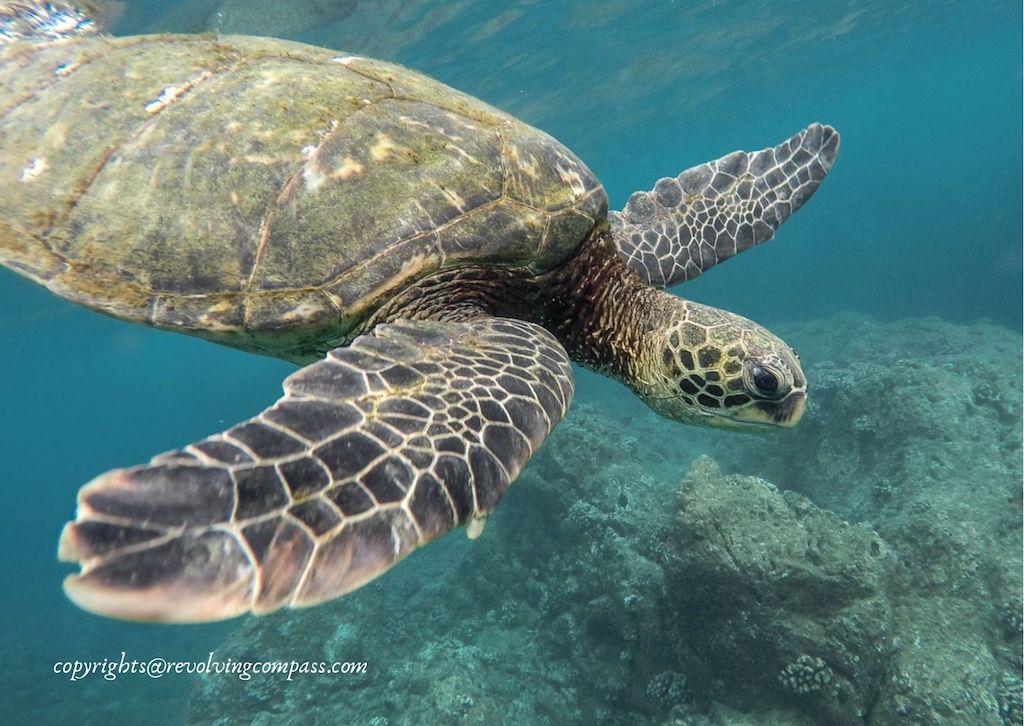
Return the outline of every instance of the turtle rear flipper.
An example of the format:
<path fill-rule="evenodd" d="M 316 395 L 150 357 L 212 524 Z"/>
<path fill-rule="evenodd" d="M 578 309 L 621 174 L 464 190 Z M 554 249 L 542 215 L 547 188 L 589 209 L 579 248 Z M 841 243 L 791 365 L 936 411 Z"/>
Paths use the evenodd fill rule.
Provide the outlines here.
<path fill-rule="evenodd" d="M 60 558 L 81 563 L 82 571 L 65 579 L 65 590 L 73 601 L 92 612 L 129 619 L 186 622 L 227 618 L 249 611 L 262 614 L 281 607 L 312 605 L 343 594 L 376 577 L 415 548 L 455 527 L 484 518 L 569 406 L 573 387 L 569 360 L 558 342 L 541 327 L 521 321 L 483 317 L 463 323 L 405 322 L 384 325 L 285 379 L 285 395 L 257 417 L 181 450 L 158 456 L 147 465 L 108 472 L 81 489 L 77 519 L 66 526 L 60 542 Z"/>
<path fill-rule="evenodd" d="M 615 241 L 630 267 L 652 286 L 665 287 L 695 278 L 714 265 L 771 238 L 780 225 L 813 195 L 833 164 L 839 148 L 839 134 L 830 126 L 814 123 L 775 147 L 755 152 L 738 151 L 684 171 L 675 178 L 661 178 L 650 192 L 634 192 L 623 211 L 608 213 Z"/>

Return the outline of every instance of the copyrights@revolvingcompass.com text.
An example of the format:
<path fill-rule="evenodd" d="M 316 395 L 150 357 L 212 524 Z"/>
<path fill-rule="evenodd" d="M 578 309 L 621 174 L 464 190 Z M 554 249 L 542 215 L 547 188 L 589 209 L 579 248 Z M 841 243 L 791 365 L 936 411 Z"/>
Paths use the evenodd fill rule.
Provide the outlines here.
<path fill-rule="evenodd" d="M 216 659 L 214 651 L 209 652 L 205 660 L 188 661 L 174 660 L 156 657 L 145 660 L 129 658 L 123 650 L 118 659 L 56 661 L 53 666 L 53 673 L 75 681 L 98 677 L 112 681 L 123 675 L 142 675 L 156 680 L 167 675 L 201 674 L 206 675 L 229 675 L 248 681 L 254 675 L 277 676 L 291 682 L 295 676 L 314 675 L 350 675 L 367 673 L 368 664 L 364 661 L 336 661 L 332 662 L 308 660 L 246 661 L 229 658 L 222 660 Z"/>

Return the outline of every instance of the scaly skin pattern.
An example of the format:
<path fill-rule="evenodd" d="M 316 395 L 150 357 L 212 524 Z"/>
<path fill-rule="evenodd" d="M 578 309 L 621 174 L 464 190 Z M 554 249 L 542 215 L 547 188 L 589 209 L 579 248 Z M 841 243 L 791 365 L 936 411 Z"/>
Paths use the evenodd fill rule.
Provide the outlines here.
<path fill-rule="evenodd" d="M 574 256 L 560 267 L 539 277 L 504 268 L 475 267 L 437 273 L 407 288 L 383 305 L 357 332 L 368 332 L 380 323 L 405 319 L 464 320 L 485 314 L 530 320 L 553 332 L 573 361 L 623 382 L 659 414 L 685 423 L 752 430 L 796 425 L 805 410 L 806 382 L 796 354 L 784 342 L 761 326 L 741 316 L 677 297 L 649 286 L 622 257 L 606 225 L 599 225 Z"/>
<path fill-rule="evenodd" d="M 523 267 L 540 274 L 565 261 L 607 211 L 603 187 L 573 154 L 545 134 L 436 81 L 394 65 L 268 38 L 156 36 L 10 45 L 0 49 L 0 235 L 0 262 L 72 301 L 119 318 L 195 334 L 241 348 L 306 362 L 322 356 L 392 293 L 433 272 L 471 263 Z"/>
<path fill-rule="evenodd" d="M 774 147 L 754 152 L 737 151 L 681 172 L 676 178 L 661 178 L 650 192 L 634 192 L 622 212 L 610 212 L 609 220 L 616 243 L 627 262 L 650 286 L 664 287 L 695 278 L 712 267 L 753 246 L 769 240 L 781 224 L 815 193 L 834 163 L 840 144 L 839 134 L 830 126 L 814 123 Z"/>
<path fill-rule="evenodd" d="M 374 578 L 416 548 L 459 525 L 476 523 L 476 532 L 519 472 L 567 410 L 574 390 L 566 353 L 546 330 L 530 323 L 489 317 L 461 323 L 407 322 L 385 325 L 287 378 L 283 398 L 252 419 L 140 466 L 108 472 L 81 489 L 77 519 L 66 526 L 59 547 L 60 558 L 81 563 L 83 572 L 67 577 L 64 589 L 76 603 L 97 613 L 138 620 L 199 621 L 315 604 L 343 594 Z"/>

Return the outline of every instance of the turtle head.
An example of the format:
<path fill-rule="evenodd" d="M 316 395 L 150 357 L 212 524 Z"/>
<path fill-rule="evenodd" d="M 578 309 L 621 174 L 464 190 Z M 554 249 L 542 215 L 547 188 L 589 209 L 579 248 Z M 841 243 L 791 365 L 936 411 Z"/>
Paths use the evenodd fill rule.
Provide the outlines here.
<path fill-rule="evenodd" d="M 637 377 L 635 390 L 648 405 L 663 416 L 685 423 L 746 430 L 767 430 L 777 427 L 792 427 L 800 420 L 806 405 L 806 380 L 794 351 L 780 339 L 759 325 L 738 315 L 677 298 L 670 325 L 663 326 L 650 338 L 655 347 L 644 370 Z"/>

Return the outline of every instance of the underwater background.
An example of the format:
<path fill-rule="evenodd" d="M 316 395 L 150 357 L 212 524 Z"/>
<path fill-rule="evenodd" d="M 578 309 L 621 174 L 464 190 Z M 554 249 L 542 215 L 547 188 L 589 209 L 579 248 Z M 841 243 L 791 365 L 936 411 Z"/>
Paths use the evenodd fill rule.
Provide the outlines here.
<path fill-rule="evenodd" d="M 773 2 L 636 0 L 293 0 L 142 0 L 125 3 L 112 32 L 212 32 L 274 35 L 404 63 L 502 108 L 555 136 L 580 156 L 606 185 L 612 209 L 661 178 L 733 150 L 769 147 L 814 120 L 833 124 L 844 136 L 838 162 L 820 192 L 769 242 L 674 292 L 754 318 L 798 349 L 809 379 L 810 409 L 798 428 L 761 437 L 692 429 L 657 418 L 620 386 L 578 369 L 574 408 L 513 486 L 477 542 L 458 532 L 422 550 L 361 591 L 321 607 L 198 627 L 147 626 L 105 620 L 76 609 L 63 597 L 55 544 L 81 484 L 107 469 L 137 463 L 249 417 L 276 398 L 291 365 L 125 324 L 74 307 L 0 269 L 0 457 L 3 467 L 0 723 L 159 723 L 799 724 L 826 723 L 1021 724 L 1021 8 L 1019 2 Z M 367 674 L 340 677 L 124 676 L 71 681 L 53 671 L 55 661 L 118 659 L 124 650 L 129 659 L 205 660 L 211 650 L 218 659 L 367 661 Z"/>

